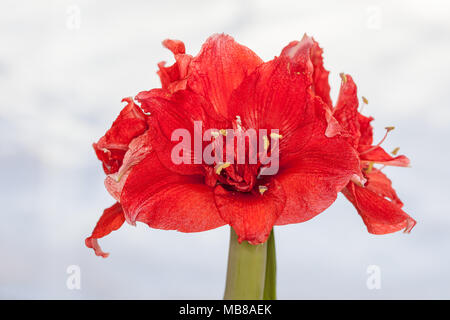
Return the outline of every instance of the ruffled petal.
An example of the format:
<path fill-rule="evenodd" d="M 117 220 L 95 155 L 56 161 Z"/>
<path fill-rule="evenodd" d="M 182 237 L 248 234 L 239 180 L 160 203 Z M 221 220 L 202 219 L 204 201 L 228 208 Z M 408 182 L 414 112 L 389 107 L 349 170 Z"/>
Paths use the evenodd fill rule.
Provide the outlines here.
<path fill-rule="evenodd" d="M 131 168 L 137 164 L 147 156 L 152 150 L 150 142 L 150 132 L 146 131 L 145 133 L 132 140 L 124 157 L 123 162 L 120 168 L 116 173 L 110 174 L 106 177 L 105 182 L 105 186 L 107 190 L 116 200 L 120 202 L 120 195 L 128 175 Z"/>
<path fill-rule="evenodd" d="M 121 101 L 128 103 L 114 122 L 112 126 L 98 142 L 93 144 L 94 149 L 97 155 L 98 159 L 102 161 L 104 170 L 106 174 L 116 173 L 122 164 L 123 158 L 128 148 L 129 143 L 136 137 L 144 133 L 147 128 L 146 116 L 138 106 L 133 102 L 132 98 L 126 98 Z"/>
<path fill-rule="evenodd" d="M 104 210 L 102 215 L 96 225 L 90 237 L 86 238 L 85 243 L 88 248 L 94 249 L 96 255 L 104 258 L 108 257 L 109 253 L 103 252 L 99 245 L 97 240 L 120 228 L 123 224 L 125 220 L 123 211 L 121 205 L 117 202 L 112 206 Z"/>
<path fill-rule="evenodd" d="M 404 232 L 409 233 L 415 225 L 416 221 L 403 211 L 400 206 L 393 202 L 386 199 L 375 192 L 363 187 L 358 186 L 351 182 L 342 192 L 355 207 L 362 218 L 367 228 L 369 233 L 376 234 L 383 234 L 392 233 L 404 229 Z"/>
<path fill-rule="evenodd" d="M 275 179 L 281 183 L 286 195 L 286 202 L 284 210 L 277 220 L 275 225 L 280 225 L 303 222 L 312 218 L 326 209 L 335 201 L 338 192 L 342 190 L 353 176 L 360 174 L 360 166 L 356 151 L 345 141 L 341 137 L 327 138 L 324 136 L 320 139 L 314 139 L 310 144 L 303 148 L 302 155 L 295 161 L 291 162 L 289 166 L 282 168 Z"/>
<path fill-rule="evenodd" d="M 372 117 L 366 117 L 360 114 L 358 114 L 358 119 L 360 130 L 360 135 L 359 144 L 364 145 L 373 145 L 373 128 L 371 124 L 371 122 L 375 119 Z"/>
<path fill-rule="evenodd" d="M 358 108 L 359 104 L 357 94 L 357 87 L 350 75 L 341 75 L 342 79 L 340 91 L 336 105 L 333 111 L 333 116 L 339 123 L 344 131 L 343 130 L 343 135 L 353 147 L 357 148 L 361 134 L 360 128 Z"/>
<path fill-rule="evenodd" d="M 159 70 L 157 73 L 159 75 L 163 89 L 168 91 L 172 93 L 186 88 L 187 81 L 187 77 L 189 72 L 189 66 L 192 59 L 192 56 L 185 54 L 185 46 L 183 42 L 179 40 L 165 39 L 162 44 L 171 51 L 174 55 L 176 62 L 172 65 L 168 67 L 165 67 L 165 62 L 161 62 L 158 64 Z"/>
<path fill-rule="evenodd" d="M 330 88 L 328 79 L 329 75 L 329 71 L 324 68 L 323 59 L 323 49 L 319 47 L 319 44 L 312 38 L 313 44 L 310 50 L 310 58 L 314 68 L 313 75 L 313 89 L 314 93 L 322 99 L 324 103 L 328 105 L 331 110 L 332 107 L 332 102 L 330 96 Z"/>
<path fill-rule="evenodd" d="M 225 224 L 220 217 L 214 202 L 213 190 L 205 185 L 203 176 L 186 176 L 175 174 L 162 166 L 155 153 L 152 153 L 132 169 L 121 194 L 121 202 L 125 212 L 126 220 L 133 225 L 137 221 L 144 222 L 153 228 L 169 230 L 177 230 L 183 232 L 198 232 L 216 228 Z"/>
<path fill-rule="evenodd" d="M 267 239 L 278 216 L 283 209 L 285 201 L 285 197 L 284 192 L 279 183 L 272 179 L 272 182 L 266 184 L 267 190 L 261 194 L 257 191 L 251 192 L 243 192 L 229 191 L 225 189 L 220 185 L 215 188 L 215 202 L 222 218 L 226 223 L 230 224 L 237 233 L 239 242 L 247 241 L 251 244 L 257 244 L 264 243 Z"/>
<path fill-rule="evenodd" d="M 191 62 L 190 67 L 192 72 L 188 80 L 188 85 L 192 90 L 201 95 L 211 102 L 216 114 L 223 117 L 227 116 L 227 107 L 228 101 L 233 90 L 238 87 L 244 78 L 248 75 L 259 65 L 263 62 L 255 53 L 248 48 L 237 43 L 232 37 L 222 34 L 216 34 L 207 39 L 198 55 Z"/>

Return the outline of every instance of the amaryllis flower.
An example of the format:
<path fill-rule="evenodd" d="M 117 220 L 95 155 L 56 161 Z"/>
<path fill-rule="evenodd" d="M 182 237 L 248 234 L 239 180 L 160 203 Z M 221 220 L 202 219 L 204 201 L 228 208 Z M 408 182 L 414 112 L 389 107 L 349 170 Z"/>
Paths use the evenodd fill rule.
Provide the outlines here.
<path fill-rule="evenodd" d="M 264 62 L 248 48 L 237 43 L 229 36 L 221 34 L 210 37 L 195 58 L 186 54 L 184 44 L 176 40 L 167 40 L 162 43 L 174 53 L 176 62 L 167 68 L 163 62 L 158 65 L 162 88 L 139 93 L 136 97 L 138 105 L 130 100 L 111 128 L 94 147 L 107 175 L 105 186 L 118 203 L 105 210 L 91 236 L 86 241 L 87 246 L 94 248 L 97 255 L 106 256 L 98 245 L 97 240 L 120 227 L 124 221 L 134 225 L 138 220 L 153 228 L 189 232 L 205 231 L 228 224 L 234 229 L 240 242 L 246 241 L 252 244 L 265 243 L 274 225 L 280 225 L 303 222 L 312 218 L 326 209 L 335 201 L 337 195 L 349 182 L 351 178 L 361 175 L 359 157 L 353 146 L 345 136 L 338 134 L 339 124 L 329 125 L 333 119 L 330 109 L 328 75 L 323 66 L 320 47 L 312 38 L 306 36 L 300 41 L 291 42 L 272 61 Z M 250 130 L 268 132 L 262 139 L 263 149 L 256 150 L 251 144 L 245 144 L 244 154 L 246 160 L 257 154 L 257 162 L 222 161 L 214 152 L 212 164 L 188 147 L 179 150 L 185 160 L 181 163 L 173 161 L 173 153 L 180 141 L 171 141 L 176 130 L 190 133 L 192 137 L 211 135 L 211 141 L 199 140 L 202 152 L 221 138 L 232 134 L 234 141 L 250 139 L 245 134 Z M 262 172 L 269 166 L 261 160 L 276 152 L 280 155 L 274 160 L 278 169 L 276 174 L 266 175 Z M 224 146 L 224 153 L 230 151 Z"/>
<path fill-rule="evenodd" d="M 371 125 L 372 117 L 366 117 L 358 112 L 358 105 L 357 88 L 351 76 L 342 74 L 342 81 L 338 100 L 332 112 L 335 120 L 341 125 L 344 135 L 349 143 L 358 151 L 362 172 L 366 180 L 365 184 L 354 179 L 342 191 L 345 196 L 355 207 L 366 225 L 369 232 L 375 234 L 383 234 L 395 232 L 402 229 L 409 233 L 417 222 L 402 210 L 403 205 L 392 186 L 391 182 L 381 170 L 374 167 L 374 163 L 386 166 L 408 167 L 410 162 L 406 156 L 402 155 L 392 157 L 380 146 L 393 127 L 387 127 L 385 136 L 380 143 L 373 145 L 373 129 Z"/>

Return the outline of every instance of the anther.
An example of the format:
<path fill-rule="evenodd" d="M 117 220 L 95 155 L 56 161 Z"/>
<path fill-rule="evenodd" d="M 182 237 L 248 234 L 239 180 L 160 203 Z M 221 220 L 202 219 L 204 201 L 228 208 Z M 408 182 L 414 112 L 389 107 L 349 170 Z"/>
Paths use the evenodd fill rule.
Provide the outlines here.
<path fill-rule="evenodd" d="M 367 98 L 363 96 L 362 95 L 362 100 L 364 104 L 368 104 L 369 102 Z"/>
<path fill-rule="evenodd" d="M 263 193 L 266 192 L 268 189 L 268 187 L 263 185 L 260 185 L 258 188 L 261 195 L 265 194 Z"/>
<path fill-rule="evenodd" d="M 271 133 L 270 136 L 272 139 L 281 139 L 283 136 L 277 133 Z"/>
<path fill-rule="evenodd" d="M 220 175 L 222 170 L 223 169 L 224 169 L 230 166 L 230 163 L 228 162 L 224 162 L 226 163 L 221 163 L 216 165 L 215 167 L 215 171 L 217 175 Z"/>

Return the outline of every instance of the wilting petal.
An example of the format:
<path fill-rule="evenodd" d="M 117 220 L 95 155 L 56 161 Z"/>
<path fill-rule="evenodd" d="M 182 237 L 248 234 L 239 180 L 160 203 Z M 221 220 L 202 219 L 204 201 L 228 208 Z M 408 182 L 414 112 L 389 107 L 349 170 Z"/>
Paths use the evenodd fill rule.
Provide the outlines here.
<path fill-rule="evenodd" d="M 153 153 L 133 168 L 122 191 L 121 202 L 124 209 L 127 221 L 132 224 L 136 221 L 144 222 L 153 228 L 169 230 L 177 230 L 183 232 L 198 232 L 216 228 L 225 224 L 220 217 L 214 202 L 213 190 L 205 185 L 203 176 L 186 176 L 175 174 L 162 166 L 155 153 Z"/>
<path fill-rule="evenodd" d="M 360 125 L 359 121 L 357 89 L 356 85 L 350 75 L 342 75 L 342 81 L 339 96 L 335 107 L 333 111 L 333 116 L 339 123 L 344 130 L 343 135 L 353 147 L 357 148 L 360 136 Z"/>
<path fill-rule="evenodd" d="M 147 128 L 146 116 L 138 106 L 133 102 L 132 98 L 126 98 L 121 101 L 127 102 L 127 106 L 121 111 L 118 117 L 114 122 L 112 126 L 100 140 L 96 143 L 93 146 L 97 155 L 98 159 L 102 161 L 104 170 L 107 175 L 116 172 L 120 168 L 124 156 L 128 148 L 128 144 L 136 137 L 144 133 Z"/>
<path fill-rule="evenodd" d="M 341 191 L 355 174 L 359 174 L 359 162 L 356 152 L 349 144 L 339 137 L 331 138 L 327 138 L 324 136 L 321 140 L 317 139 L 310 145 L 303 148 L 302 156 L 291 162 L 289 166 L 282 168 L 275 179 L 281 183 L 286 195 L 286 202 L 284 210 L 276 221 L 276 225 L 280 225 L 303 222 L 312 218 L 330 206 L 336 199 L 337 193 Z"/>
<path fill-rule="evenodd" d="M 211 102 L 215 112 L 219 116 L 226 117 L 228 101 L 233 90 L 238 87 L 244 78 L 263 62 L 255 53 L 248 48 L 237 43 L 232 37 L 222 34 L 217 34 L 210 37 L 203 45 L 201 51 L 192 61 L 190 65 L 192 73 L 188 81 L 188 85 L 192 90 L 201 95 Z"/>
<path fill-rule="evenodd" d="M 109 208 L 105 209 L 102 215 L 96 225 L 90 237 L 88 237 L 85 241 L 86 246 L 90 248 L 94 249 L 96 255 L 104 258 L 108 257 L 109 253 L 103 252 L 100 247 L 97 240 L 120 228 L 125 220 L 122 207 L 118 202 Z"/>
<path fill-rule="evenodd" d="M 378 169 L 372 168 L 371 172 L 366 173 L 367 179 L 367 183 L 365 186 L 368 190 L 372 191 L 382 197 L 386 197 L 389 199 L 401 208 L 403 204 L 397 195 L 394 189 L 393 189 L 391 180 Z"/>
<path fill-rule="evenodd" d="M 410 232 L 417 222 L 407 214 L 395 203 L 388 200 L 367 188 L 361 187 L 351 183 L 342 191 L 347 198 L 355 207 L 362 218 L 367 228 L 369 233 L 376 234 L 383 234 L 392 233 L 404 229 L 404 232 Z"/>
<path fill-rule="evenodd" d="M 237 233 L 239 242 L 246 241 L 252 244 L 259 244 L 266 241 L 278 216 L 283 209 L 285 201 L 285 197 L 282 187 L 275 181 L 267 184 L 267 190 L 261 194 L 258 192 L 244 192 L 230 191 L 226 190 L 220 185 L 215 188 L 215 202 L 222 218 L 226 223 L 230 224 Z"/>
<path fill-rule="evenodd" d="M 394 157 L 390 156 L 385 150 L 380 147 L 378 147 L 359 145 L 358 150 L 360 153 L 360 157 L 361 161 L 373 162 L 377 163 L 391 166 L 406 167 L 410 165 L 410 161 L 405 155 L 401 155 Z"/>

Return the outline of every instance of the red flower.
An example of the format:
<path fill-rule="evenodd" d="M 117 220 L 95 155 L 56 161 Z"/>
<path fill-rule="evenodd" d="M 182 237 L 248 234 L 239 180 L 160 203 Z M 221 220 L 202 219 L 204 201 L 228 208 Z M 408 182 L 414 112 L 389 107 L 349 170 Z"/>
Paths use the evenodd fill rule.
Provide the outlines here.
<path fill-rule="evenodd" d="M 417 222 L 402 210 L 403 204 L 392 187 L 391 182 L 380 170 L 373 167 L 374 164 L 379 164 L 404 167 L 409 165 L 409 159 L 403 155 L 392 157 L 379 145 L 385 140 L 373 146 L 373 129 L 370 123 L 373 119 L 361 115 L 358 111 L 357 87 L 350 75 L 342 75 L 342 80 L 339 98 L 333 110 L 333 116 L 342 127 L 346 139 L 358 151 L 363 175 L 367 181 L 364 185 L 354 179 L 342 191 L 345 196 L 355 207 L 366 225 L 369 232 L 375 234 L 383 234 L 395 232 L 403 229 L 409 233 Z M 393 128 L 388 127 L 385 137 Z"/>
<path fill-rule="evenodd" d="M 305 36 L 301 41 L 294 41 L 284 48 L 279 57 L 264 63 L 255 53 L 225 35 L 214 35 L 208 39 L 197 56 L 193 57 L 186 54 L 182 41 L 167 40 L 162 43 L 174 53 L 176 62 L 168 68 L 159 63 L 162 88 L 139 93 L 135 99 L 140 103 L 140 108 L 130 100 L 111 128 L 94 147 L 108 175 L 105 182 L 107 189 L 118 202 L 112 207 L 105 210 L 92 235 L 86 241 L 87 246 L 95 249 L 97 255 L 107 256 L 98 248 L 97 239 L 120 227 L 124 220 L 132 224 L 139 220 L 153 228 L 191 232 L 203 231 L 229 224 L 234 228 L 240 240 L 258 244 L 266 240 L 273 226 L 301 222 L 311 219 L 333 203 L 337 195 L 361 169 L 357 153 L 344 137 L 336 135 L 338 129 L 329 124 L 332 119 L 330 108 L 328 74 L 323 67 L 321 50 L 313 39 Z M 195 136 L 194 121 L 202 121 L 201 135 L 206 134 L 208 129 L 218 129 L 221 135 L 226 135 L 225 129 L 232 129 L 236 139 L 248 139 L 241 133 L 249 129 L 260 130 L 265 128 L 273 140 L 264 139 L 264 148 L 272 152 L 279 149 L 278 174 L 261 176 L 265 166 L 259 159 L 256 163 L 234 164 L 217 161 L 211 165 L 198 158 L 195 153 L 183 148 L 183 155 L 188 155 L 191 163 L 175 164 L 171 159 L 173 149 L 178 143 L 170 140 L 175 129 L 183 129 Z M 247 145 L 245 151 L 247 158 L 252 154 L 252 147 Z M 208 145 L 203 141 L 202 150 Z"/>

